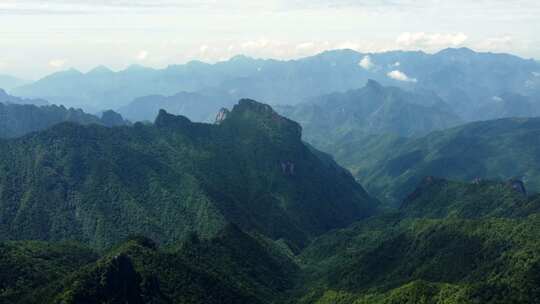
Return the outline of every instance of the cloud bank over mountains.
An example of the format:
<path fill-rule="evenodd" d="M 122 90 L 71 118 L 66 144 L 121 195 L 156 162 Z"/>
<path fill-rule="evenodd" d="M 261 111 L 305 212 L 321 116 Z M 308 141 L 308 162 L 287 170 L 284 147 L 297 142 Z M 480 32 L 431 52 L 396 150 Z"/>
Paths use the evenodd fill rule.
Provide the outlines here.
<path fill-rule="evenodd" d="M 169 64 L 183 63 L 194 59 L 211 62 L 223 60 L 239 54 L 255 57 L 289 59 L 312 55 L 327 50 L 348 48 L 367 53 L 399 49 L 435 52 L 448 47 L 470 47 L 481 51 L 508 52 L 527 57 L 540 58 L 540 39 L 537 34 L 539 24 L 540 2 L 529 0 L 504 1 L 496 0 L 472 1 L 398 0 L 341 0 L 337 1 L 277 0 L 254 1 L 240 0 L 223 1 L 207 0 L 135 0 L 131 1 L 121 0 L 2 0 L 0 4 L 0 46 L 3 50 L 0 58 L 2 73 L 9 73 L 29 78 L 37 78 L 59 69 L 74 67 L 81 70 L 89 70 L 98 65 L 105 65 L 117 70 L 135 63 L 161 68 Z M 28 62 L 27 57 L 33 58 L 32 63 Z"/>

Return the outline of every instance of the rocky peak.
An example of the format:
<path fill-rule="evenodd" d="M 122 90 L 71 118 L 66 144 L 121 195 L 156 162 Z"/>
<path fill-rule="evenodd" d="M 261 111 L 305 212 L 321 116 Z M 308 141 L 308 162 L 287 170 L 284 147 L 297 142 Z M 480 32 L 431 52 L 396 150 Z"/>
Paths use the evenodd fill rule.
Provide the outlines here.
<path fill-rule="evenodd" d="M 227 115 L 226 119 L 220 123 L 225 124 L 243 126 L 243 128 L 256 128 L 280 137 L 285 136 L 300 140 L 301 136 L 301 128 L 299 124 L 293 121 L 281 116 L 268 105 L 249 99 L 242 99 Z"/>
<path fill-rule="evenodd" d="M 382 90 L 383 88 L 383 86 L 378 82 L 372 79 L 369 79 L 367 82 L 365 87 L 374 90 Z"/>
<path fill-rule="evenodd" d="M 156 119 L 155 120 L 154 125 L 159 128 L 170 129 L 175 129 L 187 127 L 192 125 L 192 122 L 187 118 L 185 116 L 179 115 L 178 116 L 167 113 L 165 110 L 161 109 Z"/>
<path fill-rule="evenodd" d="M 515 191 L 524 195 L 527 195 L 527 192 L 524 184 L 523 181 L 522 181 L 518 179 L 512 179 L 507 182 L 507 185 L 513 189 Z"/>
<path fill-rule="evenodd" d="M 263 115 L 277 115 L 269 105 L 261 103 L 258 102 L 250 99 L 241 99 L 238 103 L 238 104 L 234 106 L 233 111 L 234 112 L 248 112 L 246 111 L 252 112 Z"/>
<path fill-rule="evenodd" d="M 87 73 L 87 75 L 96 75 L 100 76 L 109 74 L 113 74 L 114 72 L 105 66 L 101 65 L 94 68 Z"/>
<path fill-rule="evenodd" d="M 104 125 L 109 127 L 126 125 L 126 122 L 120 114 L 110 110 L 102 112 L 101 121 Z"/>

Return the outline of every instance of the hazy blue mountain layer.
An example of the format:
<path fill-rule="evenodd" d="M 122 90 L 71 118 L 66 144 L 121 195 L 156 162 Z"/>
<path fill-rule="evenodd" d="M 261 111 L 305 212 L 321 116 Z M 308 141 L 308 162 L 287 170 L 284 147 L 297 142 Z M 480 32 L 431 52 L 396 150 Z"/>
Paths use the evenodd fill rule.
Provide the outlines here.
<path fill-rule="evenodd" d="M 117 110 L 125 117 L 132 121 L 154 121 L 158 114 L 160 109 L 164 109 L 169 113 L 176 115 L 182 115 L 188 117 L 190 120 L 200 122 L 213 122 L 218 112 L 222 108 L 230 108 L 237 100 L 229 94 L 212 92 L 206 94 L 181 92 L 171 96 L 153 95 L 141 97 L 137 98 L 127 105 Z"/>
<path fill-rule="evenodd" d="M 204 94 L 210 89 L 226 92 L 236 98 L 251 98 L 271 104 L 295 104 L 317 96 L 360 88 L 371 78 L 385 85 L 434 92 L 447 102 L 456 113 L 466 120 L 476 120 L 477 108 L 491 102 L 493 98 L 505 93 L 520 94 L 526 96 L 536 96 L 540 90 L 540 63 L 506 54 L 480 53 L 464 49 L 447 49 L 435 54 L 399 51 L 371 54 L 364 54 L 349 50 L 328 51 L 311 57 L 287 61 L 252 59 L 244 56 L 237 56 L 227 61 L 211 64 L 194 61 L 184 65 L 175 65 L 159 70 L 134 66 L 116 73 L 101 66 L 87 73 L 71 70 L 53 74 L 33 83 L 14 89 L 13 93 L 19 96 L 44 98 L 53 103 L 80 107 L 94 111 L 106 108 L 116 109 L 128 104 L 134 99 L 142 96 L 155 95 L 171 96 L 180 92 L 198 92 Z"/>
<path fill-rule="evenodd" d="M 72 122 L 85 125 L 94 124 L 110 127 L 123 125 L 127 125 L 130 123 L 124 120 L 121 115 L 112 111 L 107 111 L 103 112 L 101 118 L 85 113 L 81 110 L 72 108 L 68 109 L 63 106 L 58 106 L 54 105 L 48 106 L 38 106 L 26 104 L 0 103 L 0 138 L 10 138 L 22 136 L 29 133 L 46 129 L 62 122 Z"/>
<path fill-rule="evenodd" d="M 335 93 L 318 97 L 300 105 L 278 107 L 279 111 L 286 116 L 300 123 L 304 131 L 304 139 L 319 148 L 326 150 L 331 150 L 340 141 L 350 140 L 372 134 L 391 134 L 404 137 L 418 136 L 425 135 L 435 130 L 445 129 L 458 125 L 462 120 L 451 110 L 450 106 L 434 94 L 409 92 L 395 87 L 384 87 L 371 79 L 363 88 L 342 93 Z"/>

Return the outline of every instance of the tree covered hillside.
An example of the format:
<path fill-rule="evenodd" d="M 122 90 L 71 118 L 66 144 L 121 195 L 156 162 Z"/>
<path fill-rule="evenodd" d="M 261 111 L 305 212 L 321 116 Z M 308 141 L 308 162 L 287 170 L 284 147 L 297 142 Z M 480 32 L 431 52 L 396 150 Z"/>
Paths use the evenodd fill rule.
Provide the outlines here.
<path fill-rule="evenodd" d="M 275 240 L 282 239 L 294 249 L 303 246 L 313 237 L 332 229 L 342 227 L 374 213 L 378 203 L 369 196 L 347 171 L 337 166 L 331 159 L 314 152 L 301 141 L 301 129 L 299 125 L 275 113 L 269 106 L 249 100 L 242 100 L 229 112 L 223 112 L 224 119 L 216 125 L 189 122 L 187 118 L 161 112 L 153 125 L 136 124 L 131 127 L 106 128 L 97 125 L 83 126 L 71 123 L 64 123 L 42 132 L 11 140 L 3 140 L 0 149 L 0 239 L 71 240 L 86 242 L 95 248 L 107 248 L 131 234 L 142 234 L 162 243 L 174 243 L 195 232 L 204 237 L 211 237 L 230 222 L 247 231 L 255 231 Z"/>
<path fill-rule="evenodd" d="M 332 303 L 342 304 L 379 303 L 384 304 L 411 303 L 449 304 L 466 303 L 537 303 L 540 299 L 540 228 L 540 196 L 528 197 L 524 195 L 514 181 L 507 183 L 487 181 L 476 183 L 457 182 L 427 177 L 414 193 L 409 196 L 400 211 L 372 218 L 354 225 L 350 228 L 331 232 L 315 240 L 300 256 L 305 274 L 304 284 L 298 291 L 300 300 L 293 303 Z"/>
<path fill-rule="evenodd" d="M 383 201 L 396 207 L 408 195 L 425 176 L 436 176 L 453 179 L 469 181 L 477 179 L 487 179 L 504 180 L 515 178 L 522 180 L 530 193 L 540 192 L 540 118 L 508 118 L 472 123 L 449 129 L 435 132 L 420 138 L 402 138 L 390 135 L 368 136 L 352 140 L 341 140 L 330 152 L 341 165 L 349 169 L 361 184 L 371 193 Z"/>

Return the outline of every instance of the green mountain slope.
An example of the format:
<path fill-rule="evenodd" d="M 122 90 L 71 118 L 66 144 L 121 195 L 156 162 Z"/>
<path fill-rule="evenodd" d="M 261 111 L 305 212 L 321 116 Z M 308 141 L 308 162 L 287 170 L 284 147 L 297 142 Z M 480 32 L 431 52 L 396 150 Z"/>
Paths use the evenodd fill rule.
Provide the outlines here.
<path fill-rule="evenodd" d="M 71 273 L 85 266 L 95 262 L 99 258 L 98 254 L 83 246 L 73 243 L 49 243 L 37 241 L 18 241 L 16 242 L 4 242 L 0 243 L 0 303 L 35 303 L 37 299 L 27 299 L 28 295 L 50 283 L 63 279 Z"/>
<path fill-rule="evenodd" d="M 485 217 L 517 217 L 540 211 L 540 204 L 536 201 L 532 201 L 527 197 L 526 190 L 522 182 L 518 180 L 510 180 L 505 183 L 483 180 L 476 180 L 472 182 L 465 182 L 451 181 L 427 176 L 422 182 L 402 203 L 400 209 L 401 213 L 407 217 L 452 218 L 462 218 L 473 219 Z"/>
<path fill-rule="evenodd" d="M 507 180 L 515 177 L 523 181 L 527 190 L 534 193 L 540 191 L 540 118 L 517 118 L 513 119 L 503 119 L 472 123 L 447 130 L 435 132 L 419 139 L 407 139 L 389 136 L 372 136 L 350 141 L 343 141 L 328 153 L 332 153 L 340 164 L 349 169 L 368 191 L 383 201 L 388 202 L 396 206 L 409 194 L 425 176 L 434 176 L 469 181 L 479 178 L 484 179 Z"/>
<path fill-rule="evenodd" d="M 22 241 L 0 243 L 0 302 L 23 303 L 172 303 L 323 303 L 345 304 L 372 303 L 378 304 L 403 303 L 465 304 L 482 303 L 537 303 L 540 299 L 540 196 L 526 197 L 517 183 L 501 183 L 489 181 L 468 183 L 427 177 L 407 199 L 400 210 L 360 221 L 348 228 L 334 230 L 316 238 L 295 256 L 282 242 L 273 241 L 257 233 L 247 234 L 234 225 L 227 225 L 212 237 L 203 239 L 194 234 L 170 246 L 160 246 L 145 237 L 132 237 L 99 255 L 79 245 Z"/>
<path fill-rule="evenodd" d="M 280 293 L 292 286 L 292 279 L 298 270 L 288 257 L 270 249 L 271 245 L 265 241 L 248 235 L 233 226 L 228 226 L 214 238 L 207 240 L 200 240 L 195 236 L 179 244 L 174 248 L 160 248 L 151 240 L 141 237 L 134 237 L 103 254 L 98 260 L 95 253 L 90 255 L 91 259 L 86 258 L 83 247 L 69 247 L 59 244 L 47 244 L 31 242 L 11 242 L 1 245 L 9 248 L 9 254 L 1 259 L 0 280 L 8 284 L 8 288 L 0 290 L 0 299 L 2 303 L 9 300 L 13 303 L 197 303 L 269 303 L 277 299 Z M 29 262 L 36 263 L 36 267 L 25 272 L 10 273 L 9 266 L 25 270 Z M 28 248 L 32 248 L 32 260 L 28 260 Z M 79 257 L 78 264 L 71 262 L 74 257 Z M 7 280 L 17 275 L 16 283 Z M 25 287 L 20 289 L 15 289 L 15 285 Z M 55 249 L 46 251 L 42 247 Z"/>
<path fill-rule="evenodd" d="M 195 232 L 206 238 L 214 235 L 228 223 L 234 223 L 246 231 L 254 231 L 273 239 L 284 239 L 292 248 L 301 247 L 311 238 L 332 229 L 342 227 L 372 214 L 376 208 L 376 202 L 357 184 L 349 173 L 328 159 L 322 159 L 302 143 L 300 125 L 278 115 L 268 106 L 249 100 L 241 100 L 221 123 L 216 125 L 193 123 L 186 118 L 161 112 L 153 125 L 136 124 L 132 127 L 105 128 L 96 125 L 84 126 L 67 123 L 17 139 L 1 141 L 0 154 L 0 239 L 77 240 L 90 244 L 93 248 L 106 248 L 132 234 L 146 235 L 160 243 L 174 243 Z"/>
<path fill-rule="evenodd" d="M 532 303 L 540 301 L 540 255 L 538 250 L 540 246 L 540 213 L 540 197 L 526 197 L 510 184 L 489 182 L 471 184 L 433 179 L 427 179 L 407 201 L 401 211 L 370 219 L 347 229 L 331 232 L 315 240 L 301 255 L 306 275 L 306 286 L 300 291 L 302 303 Z"/>

